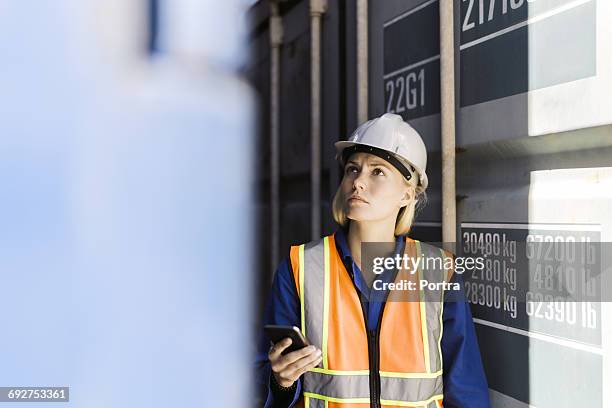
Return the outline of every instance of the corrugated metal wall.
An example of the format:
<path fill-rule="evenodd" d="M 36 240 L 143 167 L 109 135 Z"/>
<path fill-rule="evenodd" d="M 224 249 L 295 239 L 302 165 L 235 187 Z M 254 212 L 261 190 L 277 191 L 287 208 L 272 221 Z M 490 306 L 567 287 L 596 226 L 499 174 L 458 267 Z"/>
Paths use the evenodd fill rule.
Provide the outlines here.
<path fill-rule="evenodd" d="M 612 16 L 611 2 L 594 1 L 556 1 L 510 2 L 506 11 L 497 9 L 490 14 L 492 1 L 479 10 L 478 2 L 462 2 L 458 36 L 460 53 L 458 145 L 465 151 L 458 158 L 458 192 L 463 198 L 459 203 L 458 212 L 462 243 L 498 238 L 521 242 L 540 239 L 566 242 L 587 240 L 598 242 L 611 240 L 612 177 L 612 106 L 602 89 L 610 88 L 612 77 L 609 33 L 602 23 Z M 552 279 L 559 295 L 566 294 L 571 281 L 580 283 L 589 281 L 565 255 L 553 262 L 540 257 L 526 262 L 526 254 L 517 253 L 515 257 L 508 254 L 492 257 L 504 263 L 500 280 L 480 276 L 470 279 L 472 308 L 474 316 L 494 406 L 535 406 L 539 407 L 610 406 L 607 389 L 610 351 L 609 307 L 606 303 L 592 302 L 525 303 L 526 298 L 538 297 L 544 290 L 538 277 L 540 268 L 555 267 Z M 478 293 L 482 288 L 501 291 L 501 301 L 497 305 Z M 600 288 L 596 299 L 609 300 L 609 292 Z M 596 246 L 601 255 L 606 256 L 607 246 Z M 546 308 L 553 305 L 562 312 L 549 313 Z"/>
<path fill-rule="evenodd" d="M 280 260 L 288 255 L 290 245 L 310 240 L 310 55 L 310 36 L 309 3 L 305 1 L 286 1 L 280 3 L 284 34 L 280 67 L 280 106 L 280 259 L 271 262 L 269 243 L 270 210 L 269 206 L 270 120 L 269 101 L 270 87 L 269 28 L 269 4 L 264 1 L 256 4 L 251 11 L 252 34 L 251 39 L 251 63 L 245 73 L 260 95 L 259 136 L 257 143 L 258 202 L 259 246 L 257 251 L 260 255 L 258 268 L 261 278 L 262 303 L 272 275 Z M 334 161 L 333 142 L 346 137 L 348 131 L 357 125 L 355 102 L 355 67 L 348 62 L 355 59 L 355 44 L 351 38 L 355 28 L 355 10 L 353 2 L 329 2 L 327 13 L 323 16 L 322 49 L 322 137 L 321 146 L 322 167 L 321 172 L 322 232 L 328 234 L 336 228 L 329 209 L 338 181 L 338 168 Z"/>

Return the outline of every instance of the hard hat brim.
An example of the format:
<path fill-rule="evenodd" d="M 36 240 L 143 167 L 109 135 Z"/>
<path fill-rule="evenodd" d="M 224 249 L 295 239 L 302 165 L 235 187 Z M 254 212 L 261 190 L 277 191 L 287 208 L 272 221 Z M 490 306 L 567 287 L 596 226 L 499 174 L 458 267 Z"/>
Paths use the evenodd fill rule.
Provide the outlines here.
<path fill-rule="evenodd" d="M 407 165 L 414 168 L 417 173 L 419 177 L 419 181 L 418 185 L 417 190 L 421 191 L 425 191 L 428 185 L 428 179 L 426 175 L 419 170 L 420 169 L 408 160 L 401 156 L 400 156 L 393 152 L 388 152 L 390 153 L 405 165 Z M 378 146 L 366 143 L 362 143 L 349 141 L 339 141 L 334 143 L 336 150 L 336 159 L 341 165 L 345 165 L 342 161 L 342 153 L 346 148 L 351 147 L 357 145 L 368 146 L 378 148 Z"/>

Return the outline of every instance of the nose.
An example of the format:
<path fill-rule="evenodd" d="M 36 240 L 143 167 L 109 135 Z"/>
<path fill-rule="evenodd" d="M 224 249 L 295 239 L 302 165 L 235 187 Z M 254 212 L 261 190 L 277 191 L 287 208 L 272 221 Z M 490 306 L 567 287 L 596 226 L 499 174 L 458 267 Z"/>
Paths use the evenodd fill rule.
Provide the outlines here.
<path fill-rule="evenodd" d="M 354 178 L 353 185 L 353 190 L 357 190 L 364 191 L 366 187 L 365 180 L 364 172 L 360 172 L 358 176 Z"/>

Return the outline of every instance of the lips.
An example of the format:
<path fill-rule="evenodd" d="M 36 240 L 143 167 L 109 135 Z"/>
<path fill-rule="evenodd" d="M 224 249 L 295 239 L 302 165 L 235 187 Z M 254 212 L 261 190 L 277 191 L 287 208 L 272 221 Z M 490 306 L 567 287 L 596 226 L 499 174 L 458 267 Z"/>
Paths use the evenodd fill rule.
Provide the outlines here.
<path fill-rule="evenodd" d="M 353 200 L 360 202 L 367 203 L 369 202 L 362 197 L 353 195 L 348 198 L 348 200 L 349 202 Z"/>

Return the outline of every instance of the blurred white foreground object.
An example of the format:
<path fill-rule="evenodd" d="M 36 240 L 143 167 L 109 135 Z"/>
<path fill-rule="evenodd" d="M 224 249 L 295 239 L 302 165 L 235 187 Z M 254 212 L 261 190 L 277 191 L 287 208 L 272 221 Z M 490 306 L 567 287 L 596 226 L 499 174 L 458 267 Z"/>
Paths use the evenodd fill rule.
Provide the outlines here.
<path fill-rule="evenodd" d="M 0 325 L 0 386 L 70 386 L 70 407 L 248 406 L 250 357 L 244 341 L 250 334 L 252 205 L 251 180 L 253 101 L 250 89 L 231 73 L 240 64 L 242 33 L 227 29 L 219 36 L 218 27 L 235 27 L 241 19 L 241 1 L 159 2 L 160 53 L 153 58 L 146 53 L 148 2 L 119 0 L 42 2 L 11 0 L 0 2 L 0 88 L 3 96 L 0 105 Z M 201 28 L 166 37 L 166 27 L 176 26 Z M 188 12 L 196 4 L 198 13 Z"/>

